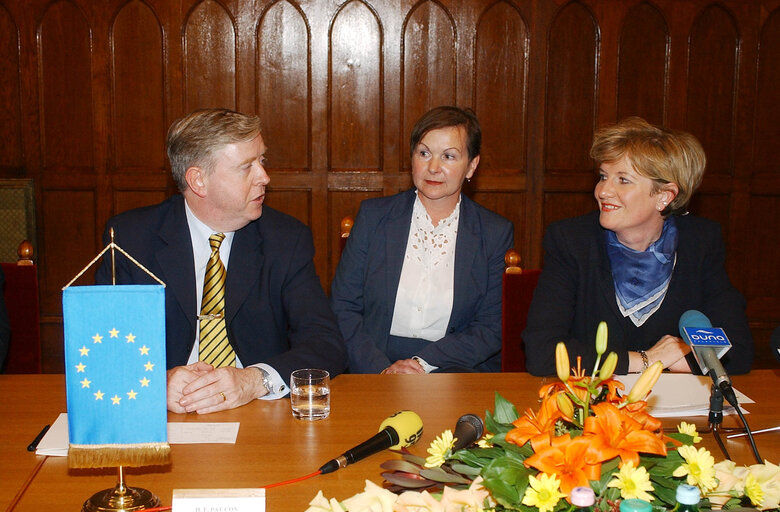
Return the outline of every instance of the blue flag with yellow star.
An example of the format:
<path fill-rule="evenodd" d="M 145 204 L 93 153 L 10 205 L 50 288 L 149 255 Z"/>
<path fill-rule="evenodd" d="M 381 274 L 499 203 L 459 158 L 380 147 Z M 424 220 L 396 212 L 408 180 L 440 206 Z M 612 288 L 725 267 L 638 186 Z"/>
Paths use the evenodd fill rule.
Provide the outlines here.
<path fill-rule="evenodd" d="M 165 304 L 164 287 L 160 285 L 70 286 L 63 291 L 63 309 L 69 442 L 69 467 L 95 467 L 139 466 L 167 463 L 170 448 L 167 441 L 165 322 Z"/>

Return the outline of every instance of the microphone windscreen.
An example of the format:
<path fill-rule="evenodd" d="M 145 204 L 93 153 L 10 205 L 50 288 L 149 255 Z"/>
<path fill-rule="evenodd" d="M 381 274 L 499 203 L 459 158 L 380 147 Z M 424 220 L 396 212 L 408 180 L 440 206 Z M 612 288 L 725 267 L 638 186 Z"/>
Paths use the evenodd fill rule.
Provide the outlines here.
<path fill-rule="evenodd" d="M 678 326 L 682 339 L 689 345 L 692 343 L 682 328 L 686 327 L 708 328 L 713 326 L 710 321 L 704 314 L 697 310 L 689 310 L 681 315 Z"/>
<path fill-rule="evenodd" d="M 481 418 L 473 414 L 467 414 L 460 417 L 457 422 L 454 434 L 453 434 L 456 439 L 452 449 L 453 452 L 469 446 L 478 440 L 482 435 L 484 431 L 484 424 Z"/>
<path fill-rule="evenodd" d="M 397 444 L 393 445 L 389 449 L 394 450 L 413 445 L 421 438 L 423 430 L 423 424 L 421 418 L 413 411 L 404 410 L 396 413 L 384 420 L 380 425 L 379 429 L 380 431 L 387 427 L 391 427 L 397 432 L 399 440 Z"/>

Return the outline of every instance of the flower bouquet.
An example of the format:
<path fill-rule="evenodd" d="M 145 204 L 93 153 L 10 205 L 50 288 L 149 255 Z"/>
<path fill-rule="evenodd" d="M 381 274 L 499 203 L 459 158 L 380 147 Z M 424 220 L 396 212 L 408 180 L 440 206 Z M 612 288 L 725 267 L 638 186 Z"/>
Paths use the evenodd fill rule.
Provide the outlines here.
<path fill-rule="evenodd" d="M 365 491 L 341 503 L 325 499 L 320 492 L 308 511 L 338 511 L 517 510 L 531 512 L 567 512 L 575 509 L 567 500 L 574 487 L 589 486 L 596 496 L 595 511 L 617 511 L 621 500 L 638 498 L 650 502 L 655 510 L 672 509 L 676 502 L 676 488 L 682 483 L 697 486 L 702 494 L 701 508 L 751 506 L 762 510 L 777 509 L 780 498 L 780 468 L 768 462 L 741 468 L 731 461 L 717 462 L 707 449 L 695 445 L 701 441 L 694 426 L 682 422 L 675 433 L 665 434 L 660 421 L 648 413 L 645 399 L 662 372 L 662 362 L 657 362 L 648 367 L 626 395 L 622 383 L 612 378 L 618 356 L 612 351 L 601 361 L 607 346 L 607 326 L 602 322 L 599 326 L 596 339 L 597 360 L 589 376 L 580 367 L 580 359 L 570 371 L 568 353 L 563 342 L 556 346 L 557 381 L 543 386 L 539 391 L 540 405 L 537 411 L 528 408 L 522 416 L 513 405 L 497 393 L 494 411 L 486 413 L 485 426 L 488 432 L 475 446 L 452 452 L 455 440 L 451 431 L 445 431 L 430 444 L 427 460 L 404 452 L 401 458 L 382 463 L 387 489 L 368 482 Z"/>

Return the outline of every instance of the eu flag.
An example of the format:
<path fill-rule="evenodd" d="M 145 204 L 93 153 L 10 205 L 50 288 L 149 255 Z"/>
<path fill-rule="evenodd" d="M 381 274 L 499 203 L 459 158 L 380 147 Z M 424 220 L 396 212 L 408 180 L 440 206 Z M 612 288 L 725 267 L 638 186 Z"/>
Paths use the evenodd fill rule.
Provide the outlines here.
<path fill-rule="evenodd" d="M 63 291 L 63 308 L 70 467 L 140 466 L 167 463 L 170 448 L 167 442 L 167 431 L 164 286 L 159 285 L 70 286 Z"/>

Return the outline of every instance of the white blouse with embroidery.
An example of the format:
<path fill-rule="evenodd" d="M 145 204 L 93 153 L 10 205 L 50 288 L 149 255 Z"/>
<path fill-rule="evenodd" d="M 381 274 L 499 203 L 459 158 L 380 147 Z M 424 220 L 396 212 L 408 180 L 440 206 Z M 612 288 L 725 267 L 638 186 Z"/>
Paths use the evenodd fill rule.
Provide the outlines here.
<path fill-rule="evenodd" d="M 452 213 L 434 227 L 430 218 L 418 195 L 413 206 L 412 218 L 401 275 L 397 292 L 390 333 L 395 336 L 437 341 L 445 336 L 452 309 L 454 293 L 454 270 L 455 252 L 460 206 L 460 199 Z"/>

